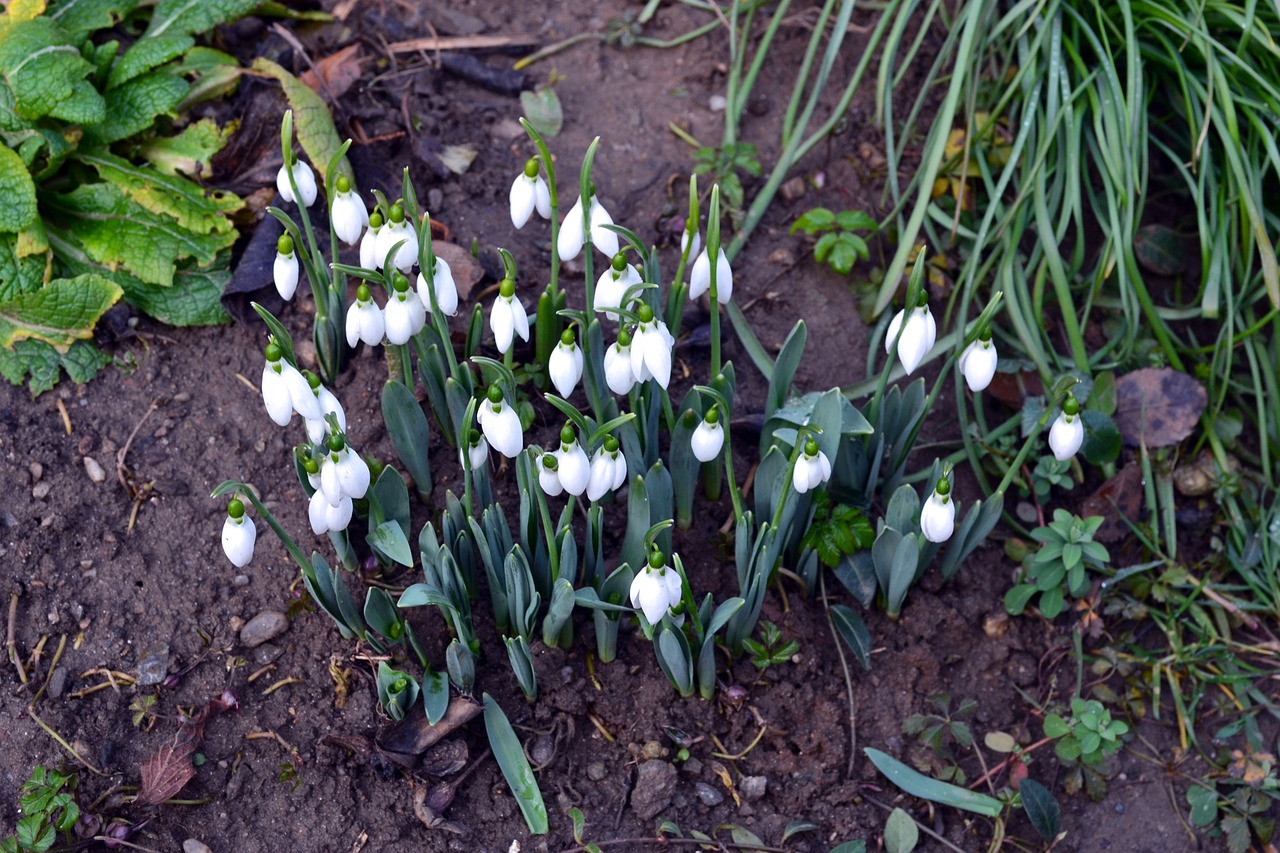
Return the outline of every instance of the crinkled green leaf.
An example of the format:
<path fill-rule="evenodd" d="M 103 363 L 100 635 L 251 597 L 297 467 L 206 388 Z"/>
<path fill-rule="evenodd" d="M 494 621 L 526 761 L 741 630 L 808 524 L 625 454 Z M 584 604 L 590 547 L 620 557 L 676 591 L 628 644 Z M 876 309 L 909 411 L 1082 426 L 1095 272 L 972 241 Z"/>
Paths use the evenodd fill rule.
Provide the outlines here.
<path fill-rule="evenodd" d="M 65 195 L 49 194 L 46 198 L 46 219 L 52 234 L 53 226 L 48 220 L 55 218 L 66 229 L 73 232 L 92 260 L 112 268 L 123 268 L 145 282 L 167 286 L 172 284 L 177 260 L 190 257 L 204 266 L 212 263 L 220 249 L 226 245 L 226 237 L 220 234 L 198 235 L 183 228 L 173 219 L 153 214 L 127 198 L 111 184 L 97 183 L 84 185 Z"/>
<path fill-rule="evenodd" d="M 253 11 L 259 0 L 162 0 L 157 5 L 144 37 L 156 37 L 164 35 L 192 35 L 206 32 L 221 24 L 241 18 Z"/>
<path fill-rule="evenodd" d="M 189 92 L 179 107 L 179 111 L 186 113 L 192 105 L 222 97 L 234 90 L 239 81 L 242 71 L 239 62 L 230 55 L 212 48 L 198 46 L 190 49 L 173 71 L 191 82 Z"/>
<path fill-rule="evenodd" d="M 221 190 L 207 190 L 184 177 L 162 174 L 147 166 L 136 166 L 104 149 L 80 151 L 78 159 L 93 166 L 101 177 L 121 190 L 131 199 L 152 213 L 167 215 L 189 230 L 201 234 L 222 234 L 227 236 L 226 246 L 234 242 L 235 230 L 227 215 L 243 207 L 243 202 L 237 195 Z"/>
<path fill-rule="evenodd" d="M 9 0 L 5 10 L 8 17 L 14 22 L 28 20 L 39 16 L 45 12 L 46 6 L 45 0 Z"/>
<path fill-rule="evenodd" d="M 205 119 L 189 125 L 177 136 L 151 139 L 139 148 L 139 156 L 146 160 L 154 170 L 167 175 L 185 174 L 193 177 L 208 178 L 213 174 L 210 165 L 213 157 L 224 147 L 230 136 L 238 126 L 238 122 L 231 122 L 220 129 L 214 119 Z"/>
<path fill-rule="evenodd" d="M 312 165 L 319 174 L 323 174 L 332 158 L 336 155 L 342 144 L 333 123 L 332 115 L 324 101 L 317 93 L 279 65 L 267 59 L 260 57 L 254 60 L 252 68 L 280 80 L 285 95 L 294 112 L 294 124 L 298 139 Z M 354 175 L 345 155 L 339 163 L 338 172 L 354 181 Z"/>
<path fill-rule="evenodd" d="M 295 9 L 275 0 L 261 0 L 254 10 L 254 14 L 261 17 L 275 17 L 322 23 L 330 22 L 334 19 L 332 14 L 319 10 L 313 10 Z"/>
<path fill-rule="evenodd" d="M 63 30 L 47 18 L 42 17 L 0 28 L 0 73 L 11 90 L 13 110 L 24 119 L 35 119 L 49 115 L 73 121 L 100 121 L 105 114 L 105 107 L 101 98 L 84 78 L 94 70 Z"/>
<path fill-rule="evenodd" d="M 127 138 L 150 128 L 158 116 L 173 113 L 189 89 L 186 81 L 167 71 L 161 70 L 144 74 L 106 92 L 107 120 L 85 128 L 86 140 L 107 144 Z"/>
<path fill-rule="evenodd" d="M 133 44 L 111 69 L 106 88 L 108 90 L 113 89 L 184 54 L 194 43 L 194 39 L 187 35 L 170 35 L 159 37 L 141 39 Z"/>
<path fill-rule="evenodd" d="M 33 292 L 41 288 L 44 284 L 45 258 L 39 255 L 24 257 L 17 257 L 16 242 L 6 235 L 6 239 L 0 241 L 0 303 L 6 302 L 20 295 Z"/>
<path fill-rule="evenodd" d="M 76 44 L 82 41 L 83 37 L 96 30 L 112 27 L 137 7 L 137 0 L 51 0 L 45 16 L 58 24 Z"/>
<path fill-rule="evenodd" d="M 18 341 L 30 338 L 43 341 L 61 349 L 67 349 L 75 340 L 91 338 L 93 328 L 100 316 L 120 298 L 122 291 L 118 285 L 99 275 L 89 274 L 71 279 L 56 279 L 34 293 L 24 294 L 0 304 L 0 347 L 10 348 Z"/>
<path fill-rule="evenodd" d="M 38 216 L 35 185 L 25 163 L 16 152 L 5 146 L 0 146 L 0 198 L 4 198 L 4 203 L 0 205 L 0 232 L 17 232 L 29 226 Z"/>

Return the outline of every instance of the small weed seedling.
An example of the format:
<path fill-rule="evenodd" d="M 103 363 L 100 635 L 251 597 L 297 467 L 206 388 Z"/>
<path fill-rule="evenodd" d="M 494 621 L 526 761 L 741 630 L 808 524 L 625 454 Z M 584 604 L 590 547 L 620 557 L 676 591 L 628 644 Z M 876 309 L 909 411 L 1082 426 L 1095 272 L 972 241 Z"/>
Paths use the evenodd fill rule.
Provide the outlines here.
<path fill-rule="evenodd" d="M 59 834 L 70 832 L 81 814 L 74 795 L 78 780 L 75 774 L 67 774 L 37 766 L 22 787 L 19 806 L 22 816 L 17 825 L 15 834 L 0 842 L 0 853 L 43 853 L 53 846 Z"/>
<path fill-rule="evenodd" d="M 1034 595 L 1040 592 L 1039 609 L 1046 618 L 1052 619 L 1063 611 L 1067 594 L 1079 599 L 1089 591 L 1090 583 L 1086 568 L 1103 569 L 1111 558 L 1107 549 L 1092 539 L 1104 520 L 1098 515 L 1085 520 L 1063 509 L 1055 509 L 1053 522 L 1032 531 L 1032 538 L 1043 544 L 1026 565 L 1026 582 L 1015 585 L 1005 596 L 1005 609 L 1012 615 L 1020 614 Z"/>
<path fill-rule="evenodd" d="M 759 641 L 748 638 L 743 641 L 744 646 L 752 658 L 752 662 L 762 673 L 771 666 L 786 663 L 799 651 L 799 643 L 793 640 L 784 641 L 781 630 L 772 622 L 762 621 L 760 625 L 760 637 Z"/>
<path fill-rule="evenodd" d="M 843 275 L 849 274 L 855 264 L 869 257 L 869 248 L 864 238 L 855 232 L 875 232 L 879 224 L 863 211 L 847 210 L 837 213 L 825 208 L 814 208 L 801 216 L 791 227 L 790 233 L 801 231 L 810 236 L 819 235 L 814 247 L 814 258 L 820 263 L 825 263 L 835 271 Z"/>
<path fill-rule="evenodd" d="M 1110 712 L 1102 703 L 1094 699 L 1085 700 L 1078 697 L 1071 700 L 1071 716 L 1067 718 L 1055 713 L 1046 714 L 1043 724 L 1045 736 L 1054 740 L 1055 755 L 1068 766 L 1074 766 L 1065 786 L 1069 792 L 1084 788 L 1093 799 L 1100 799 L 1105 793 L 1106 760 L 1122 747 L 1121 736 L 1128 733 L 1129 727 L 1125 722 L 1112 719 Z"/>
<path fill-rule="evenodd" d="M 948 693 L 941 693 L 932 697 L 931 701 L 939 711 L 935 714 L 913 714 L 903 721 L 902 729 L 905 734 L 916 735 L 919 743 L 924 749 L 915 758 L 914 764 L 922 771 L 934 771 L 937 778 L 961 785 L 966 784 L 966 776 L 949 749 L 953 744 L 963 749 L 969 749 L 973 744 L 973 735 L 968 725 L 958 718 L 972 715 L 979 705 L 973 699 L 964 699 L 952 710 L 952 696 Z"/>

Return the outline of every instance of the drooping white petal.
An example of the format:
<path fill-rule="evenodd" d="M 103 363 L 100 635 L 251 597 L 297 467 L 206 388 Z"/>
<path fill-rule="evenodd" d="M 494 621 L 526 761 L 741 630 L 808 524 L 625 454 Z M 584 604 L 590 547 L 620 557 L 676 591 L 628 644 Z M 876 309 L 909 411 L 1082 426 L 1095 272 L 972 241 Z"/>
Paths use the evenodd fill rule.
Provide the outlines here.
<path fill-rule="evenodd" d="M 584 229 L 582 200 L 580 197 L 570 209 L 560 227 L 557 240 L 557 252 L 562 262 L 573 259 L 581 252 L 585 238 Z"/>
<path fill-rule="evenodd" d="M 696 299 L 710 290 L 710 275 L 711 269 L 708 251 L 705 247 L 697 257 L 691 269 L 690 275 L 689 298 Z M 733 279 L 732 270 L 724 251 L 720 248 L 716 268 L 716 279 L 717 299 L 720 304 L 727 304 L 731 300 L 733 289 Z"/>
<path fill-rule="evenodd" d="M 274 368 L 271 362 L 264 364 L 261 384 L 261 390 L 264 403 L 270 418 L 279 426 L 285 426 L 289 423 L 294 410 L 289 388 L 282 373 L 284 362 L 278 362 Z"/>
<path fill-rule="evenodd" d="M 647 324 L 640 324 L 632 338 L 631 353 L 631 370 L 639 382 L 652 378 L 664 389 L 668 386 L 671 369 L 671 344 L 667 342 L 670 337 L 662 321 L 653 321 Z"/>
<path fill-rule="evenodd" d="M 291 300 L 296 291 L 299 280 L 299 265 L 296 253 L 292 252 L 286 255 L 278 252 L 273 264 L 273 281 L 280 296 L 287 301 Z"/>
<path fill-rule="evenodd" d="M 317 396 L 302 373 L 286 362 L 282 362 L 281 373 L 284 379 L 294 409 L 305 419 L 312 419 L 321 418 L 323 414 Z"/>
<path fill-rule="evenodd" d="M 342 486 L 338 464 L 330 457 L 322 463 L 320 471 L 321 491 L 330 505 L 337 505 L 345 495 Z"/>
<path fill-rule="evenodd" d="M 394 266 L 399 270 L 406 273 L 417 263 L 419 250 L 418 239 L 412 225 L 405 219 L 399 223 L 388 222 L 379 230 L 375 243 L 375 261 L 379 269 L 394 245 L 403 241 L 394 258 Z"/>
<path fill-rule="evenodd" d="M 597 312 L 605 314 L 607 318 L 616 322 L 620 319 L 617 310 L 622 306 L 627 290 L 643 281 L 641 276 L 633 264 L 628 264 L 620 274 L 610 266 L 598 277 L 594 298 L 594 306 Z"/>
<path fill-rule="evenodd" d="M 322 490 L 316 490 L 308 502 L 308 519 L 312 530 L 315 535 L 321 535 L 329 531 L 327 519 L 329 504 Z"/>
<path fill-rule="evenodd" d="M 495 338 L 495 345 L 500 352 L 505 354 L 511 347 L 514 331 L 514 321 L 511 300 L 499 295 L 492 306 L 490 314 L 490 326 Z"/>
<path fill-rule="evenodd" d="M 971 392 L 979 392 L 988 387 L 994 376 L 998 360 L 996 349 L 992 341 L 975 340 L 971 342 L 959 358 L 958 365 Z"/>
<path fill-rule="evenodd" d="M 557 497 L 564 492 L 564 488 L 560 480 L 558 471 L 554 468 L 549 468 L 544 465 L 539 464 L 539 483 L 540 487 L 548 497 Z"/>
<path fill-rule="evenodd" d="M 361 239 L 361 234 L 368 220 L 368 214 L 361 199 L 352 190 L 342 193 L 338 193 L 334 199 L 331 212 L 331 225 L 335 233 L 342 242 L 349 246 L 354 245 Z"/>
<path fill-rule="evenodd" d="M 370 483 L 371 473 L 366 461 L 357 453 L 347 447 L 342 451 L 338 462 L 334 464 L 338 471 L 338 478 L 344 495 L 353 499 L 359 499 L 366 496 Z"/>
<path fill-rule="evenodd" d="M 613 479 L 610 487 L 610 491 L 615 491 L 620 488 L 626 482 L 628 474 L 628 464 L 625 455 L 619 452 L 614 457 L 612 461 L 613 469 Z"/>
<path fill-rule="evenodd" d="M 614 466 L 612 456 L 601 447 L 596 451 L 591 460 L 589 480 L 586 491 L 587 496 L 590 501 L 597 501 L 612 489 L 610 488 L 614 479 Z"/>
<path fill-rule="evenodd" d="M 514 295 L 511 299 L 511 312 L 513 323 L 515 333 L 523 340 L 527 342 L 529 338 L 530 331 L 527 313 L 523 305 Z"/>
<path fill-rule="evenodd" d="M 586 454 L 576 441 L 566 449 L 562 448 L 558 455 L 559 467 L 559 479 L 565 490 L 576 497 L 584 493 L 590 480 L 590 463 Z"/>
<path fill-rule="evenodd" d="M 682 232 L 680 248 L 681 254 L 684 255 L 687 247 L 687 256 L 698 257 L 701 244 L 700 233 L 696 231 L 691 235 L 687 228 Z M 689 244 L 692 237 L 692 245 Z"/>
<path fill-rule="evenodd" d="M 386 338 L 390 343 L 398 345 L 407 343 L 414 335 L 415 305 L 417 311 L 422 312 L 421 303 L 416 297 L 406 292 L 399 292 L 392 295 L 386 304 L 384 316 Z"/>
<path fill-rule="evenodd" d="M 345 432 L 346 426 L 345 413 L 339 401 L 328 389 L 321 386 L 317 395 L 324 417 L 306 421 L 306 428 L 309 440 L 313 443 L 320 442 L 329 428 L 326 418 L 328 414 L 334 414 L 338 421 L 340 430 Z"/>
<path fill-rule="evenodd" d="M 618 395 L 625 395 L 629 393 L 636 381 L 636 377 L 631 368 L 631 348 L 622 349 L 616 341 L 606 351 L 604 358 L 604 366 L 606 381 L 611 391 Z"/>
<path fill-rule="evenodd" d="M 819 451 L 817 459 L 820 477 L 818 483 L 824 483 L 830 480 L 832 472 L 832 466 L 824 451 Z"/>
<path fill-rule="evenodd" d="M 229 516 L 225 519 L 221 537 L 221 541 L 224 552 L 232 564 L 238 568 L 242 568 L 250 562 L 253 556 L 256 539 L 256 527 L 252 519 L 247 515 L 243 515 L 238 519 L 234 519 Z"/>
<path fill-rule="evenodd" d="M 892 353 L 895 339 L 899 340 L 897 354 L 905 372 L 909 375 L 915 370 L 934 345 L 936 338 L 936 323 L 927 306 L 922 306 L 912 310 L 904 320 L 904 312 L 899 312 L 890 323 L 886 339 L 886 353 Z M 898 336 L 898 329 L 905 321 L 905 326 L 902 330 L 900 340 Z"/>
<path fill-rule="evenodd" d="M 674 608 L 680 604 L 683 593 L 683 583 L 680 575 L 673 566 L 667 566 L 663 571 L 661 577 L 667 597 L 668 608 Z"/>
<path fill-rule="evenodd" d="M 296 160 L 293 165 L 293 177 L 298 187 L 298 191 L 302 198 L 302 206 L 309 207 L 315 202 L 317 195 L 317 188 L 314 174 L 309 165 L 301 160 Z M 277 189 L 285 202 L 294 203 L 295 199 L 286 168 L 283 164 L 277 174 Z"/>
<path fill-rule="evenodd" d="M 487 400 L 480 405 L 481 418 L 479 418 L 484 435 L 491 447 L 509 458 L 515 458 L 523 448 L 523 437 L 519 417 L 512 406 L 505 402 L 498 404 L 496 411 L 493 403 Z"/>
<path fill-rule="evenodd" d="M 926 501 L 921 510 L 920 523 L 921 530 L 924 536 L 928 541 L 938 543 L 947 541 L 951 536 L 954 530 L 955 510 L 955 503 L 948 497 L 939 496 L 935 491 Z"/>
<path fill-rule="evenodd" d="M 376 346 L 382 342 L 385 332 L 385 321 L 382 310 L 370 300 L 363 302 L 357 300 L 348 309 L 346 324 L 346 334 L 349 345 L 354 347 L 359 340 L 370 346 Z"/>
<path fill-rule="evenodd" d="M 521 172 L 516 178 L 511 187 L 509 194 L 509 203 L 510 215 L 513 226 L 517 229 L 521 229 L 528 221 L 535 209 L 536 203 L 536 182 Z"/>
<path fill-rule="evenodd" d="M 696 427 L 691 437 L 690 441 L 693 454 L 700 462 L 709 462 L 717 458 L 723 446 L 724 440 L 723 430 L 719 423 L 712 424 L 703 419 Z"/>
<path fill-rule="evenodd" d="M 535 207 L 539 215 L 544 219 L 550 219 L 552 215 L 549 187 L 543 176 L 539 175 L 536 180 L 535 189 Z"/>
<path fill-rule="evenodd" d="M 577 344 L 567 345 L 562 341 L 553 349 L 548 362 L 548 375 L 559 396 L 566 399 L 572 394 L 583 374 L 584 364 L 582 349 Z"/>
<path fill-rule="evenodd" d="M 1058 415 L 1051 427 L 1048 441 L 1051 449 L 1058 461 L 1064 461 L 1073 457 L 1079 450 L 1083 442 L 1084 436 L 1082 420 L 1079 414 L 1072 416 L 1063 412 Z"/>
<path fill-rule="evenodd" d="M 592 242 L 596 249 L 601 251 L 610 258 L 617 254 L 619 246 L 617 234 L 604 226 L 614 224 L 610 215 L 593 195 L 591 202 L 590 213 L 590 225 Z"/>
<path fill-rule="evenodd" d="M 353 513 L 353 503 L 350 497 L 344 496 L 337 506 L 330 505 L 325 508 L 327 528 L 331 531 L 343 531 L 349 526 Z"/>
<path fill-rule="evenodd" d="M 480 440 L 468 448 L 469 460 L 470 466 L 472 470 L 479 470 L 485 467 L 488 461 L 489 446 L 487 441 L 482 435 Z"/>
<path fill-rule="evenodd" d="M 384 226 L 380 226 L 378 229 L 370 228 L 365 232 L 360 242 L 360 267 L 367 269 L 381 269 L 381 259 L 377 257 L 376 246 L 378 236 Z"/>
<path fill-rule="evenodd" d="M 441 258 L 435 257 L 434 289 L 436 301 L 440 310 L 447 316 L 453 316 L 457 314 L 459 300 L 455 281 L 448 263 Z M 431 293 L 427 289 L 426 279 L 423 273 L 419 272 L 417 279 L 417 292 L 426 312 L 432 311 L 431 302 Z"/>
<path fill-rule="evenodd" d="M 656 625 L 666 613 L 669 608 L 667 589 L 661 578 L 646 566 L 634 579 L 630 589 L 630 599 L 632 606 L 640 609 L 644 614 L 647 621 L 652 625 Z"/>

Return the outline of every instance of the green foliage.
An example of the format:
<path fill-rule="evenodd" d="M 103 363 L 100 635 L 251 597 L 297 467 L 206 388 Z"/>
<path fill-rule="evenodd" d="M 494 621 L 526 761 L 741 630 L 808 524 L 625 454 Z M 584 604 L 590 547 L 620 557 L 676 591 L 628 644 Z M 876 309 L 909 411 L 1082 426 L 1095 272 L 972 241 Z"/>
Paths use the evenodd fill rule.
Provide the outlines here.
<path fill-rule="evenodd" d="M 1055 741 L 1055 752 L 1059 759 L 1069 764 L 1078 762 L 1090 768 L 1096 768 L 1122 747 L 1121 736 L 1129 732 L 1129 726 L 1122 721 L 1112 719 L 1110 712 L 1102 703 L 1094 699 L 1085 700 L 1077 697 L 1071 701 L 1071 716 L 1067 719 L 1056 713 L 1046 714 L 1043 723 L 1044 734 Z"/>
<path fill-rule="evenodd" d="M 1104 520 L 1100 515 L 1085 520 L 1063 509 L 1055 509 L 1053 522 L 1032 531 L 1032 538 L 1041 543 L 1040 549 L 1024 564 L 1027 582 L 1017 584 L 1006 594 L 1004 602 L 1008 613 L 1019 615 L 1036 592 L 1040 594 L 1039 609 L 1046 618 L 1052 619 L 1064 610 L 1066 594 L 1079 599 L 1089 592 L 1090 584 L 1086 568 L 1103 569 L 1111 558 L 1107 549 L 1092 539 Z"/>
<path fill-rule="evenodd" d="M 53 847 L 60 833 L 70 833 L 81 813 L 74 794 L 78 779 L 74 774 L 65 774 L 37 765 L 22 787 L 19 808 L 22 815 L 12 835 L 0 841 L 0 853 L 43 853 Z"/>
<path fill-rule="evenodd" d="M 843 557 L 871 547 L 875 540 L 875 531 L 870 521 L 861 510 L 846 504 L 831 505 L 831 499 L 824 490 L 814 495 L 814 517 L 802 541 L 802 547 L 814 550 L 823 564 L 833 568 L 838 565 Z"/>
<path fill-rule="evenodd" d="M 760 637 L 758 641 L 750 638 L 744 639 L 743 644 L 745 648 L 752 657 L 753 664 L 760 670 L 764 670 L 773 665 L 789 662 L 794 655 L 798 653 L 800 647 L 796 640 L 784 641 L 781 631 L 774 623 L 766 620 L 760 623 Z"/>
<path fill-rule="evenodd" d="M 177 0 L 148 5 L 131 0 L 84 0 L 77 2 L 19 4 L 0 24 L 0 192 L 7 201 L 0 213 L 0 375 L 17 385 L 27 379 L 33 394 L 50 388 L 64 369 L 77 382 L 86 381 L 109 361 L 88 342 L 99 317 L 119 299 L 169 324 L 188 325 L 227 322 L 220 298 L 229 277 L 229 254 L 237 234 L 228 216 L 243 206 L 233 194 L 208 191 L 191 177 L 207 176 L 209 159 L 225 144 L 226 134 L 206 120 L 171 138 L 159 135 L 191 102 L 226 92 L 239 72 L 230 56 L 194 46 L 194 36 L 251 12 L 260 0 L 212 0 L 198 4 Z M 143 33 L 128 47 L 100 34 L 127 20 Z"/>
<path fill-rule="evenodd" d="M 937 714 L 914 714 L 903 720 L 902 729 L 905 734 L 915 735 L 920 744 L 929 754 L 917 756 L 914 764 L 922 771 L 932 771 L 940 779 L 962 785 L 966 782 L 965 774 L 956 762 L 951 750 L 952 745 L 968 750 L 973 745 L 974 739 L 969 726 L 959 718 L 972 715 L 978 706 L 976 701 L 967 698 L 952 710 L 952 697 L 947 692 L 932 696 L 931 700 L 938 710 Z"/>
<path fill-rule="evenodd" d="M 1040 457 L 1032 473 L 1032 484 L 1037 503 L 1043 506 L 1047 501 L 1054 487 L 1068 491 L 1074 489 L 1075 483 L 1071 475 L 1071 460 L 1058 461 L 1052 454 Z"/>
<path fill-rule="evenodd" d="M 762 167 L 758 159 L 758 150 L 755 145 L 738 141 L 719 148 L 707 146 L 699 148 L 695 154 L 694 175 L 712 175 L 712 183 L 720 185 L 720 192 L 731 216 L 738 216 L 743 209 L 744 201 L 744 191 L 739 173 L 759 178 L 762 174 Z"/>
<path fill-rule="evenodd" d="M 847 210 L 837 213 L 825 208 L 814 208 L 797 219 L 790 229 L 791 234 L 801 231 L 808 236 L 820 235 L 814 246 L 814 258 L 820 263 L 825 263 L 841 275 L 848 275 L 855 264 L 869 257 L 869 248 L 864 238 L 855 233 L 861 231 L 876 232 L 879 224 L 863 211 Z"/>

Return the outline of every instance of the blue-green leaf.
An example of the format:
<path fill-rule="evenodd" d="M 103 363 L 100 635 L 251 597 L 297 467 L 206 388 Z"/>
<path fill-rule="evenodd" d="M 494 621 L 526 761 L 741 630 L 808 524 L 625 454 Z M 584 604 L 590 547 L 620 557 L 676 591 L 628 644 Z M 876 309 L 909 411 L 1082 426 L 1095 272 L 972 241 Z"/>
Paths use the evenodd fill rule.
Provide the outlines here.
<path fill-rule="evenodd" d="M 485 693 L 483 697 L 485 724 L 491 748 L 510 790 L 515 797 L 531 833 L 535 835 L 545 835 L 548 830 L 548 817 L 542 796 L 524 750 L 507 717 L 498 704 L 489 694 Z"/>
<path fill-rule="evenodd" d="M 1003 811 L 1004 805 L 996 798 L 927 777 L 881 751 L 867 747 L 864 752 L 876 767 L 892 782 L 907 793 L 936 803 L 995 818 Z"/>

